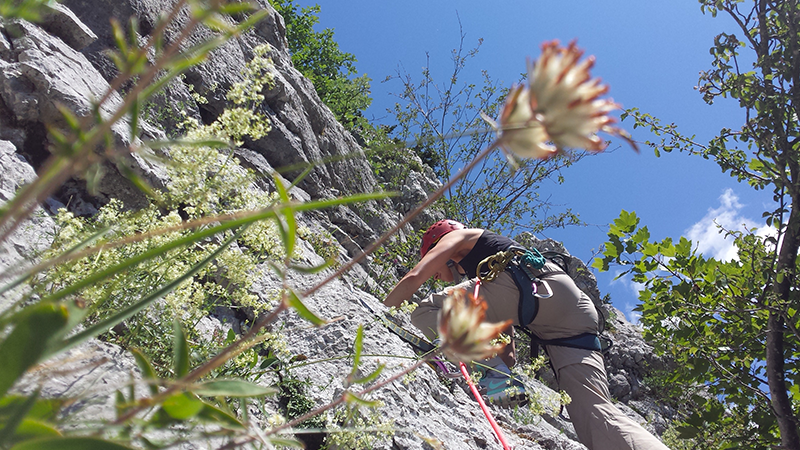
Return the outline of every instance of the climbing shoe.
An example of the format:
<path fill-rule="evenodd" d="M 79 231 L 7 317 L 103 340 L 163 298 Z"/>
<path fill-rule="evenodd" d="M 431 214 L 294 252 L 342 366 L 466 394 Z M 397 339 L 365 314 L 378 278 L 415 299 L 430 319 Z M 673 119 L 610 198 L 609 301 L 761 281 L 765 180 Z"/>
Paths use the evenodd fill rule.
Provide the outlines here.
<path fill-rule="evenodd" d="M 478 384 L 479 389 L 487 402 L 493 404 L 505 407 L 521 406 L 527 403 L 528 399 L 524 385 L 520 382 L 512 377 L 509 368 L 503 363 L 494 367 L 478 369 L 482 374 Z"/>

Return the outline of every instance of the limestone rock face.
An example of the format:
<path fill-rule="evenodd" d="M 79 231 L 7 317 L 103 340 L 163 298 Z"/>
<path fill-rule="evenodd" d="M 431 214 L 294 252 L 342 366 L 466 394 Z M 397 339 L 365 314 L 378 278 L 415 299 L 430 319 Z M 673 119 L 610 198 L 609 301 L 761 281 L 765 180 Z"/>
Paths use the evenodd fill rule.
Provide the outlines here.
<path fill-rule="evenodd" d="M 274 64 L 274 84 L 264 93 L 265 99 L 260 108 L 271 120 L 272 130 L 268 135 L 254 142 L 247 142 L 244 147 L 262 155 L 272 168 L 312 164 L 315 168 L 298 185 L 314 198 L 332 198 L 340 195 L 373 192 L 377 189 L 376 181 L 362 151 L 351 134 L 344 129 L 320 100 L 311 82 L 300 74 L 292 65 L 286 41 L 283 20 L 265 0 L 259 0 L 258 5 L 271 11 L 270 15 L 256 27 L 254 31 L 215 50 L 204 63 L 187 71 L 184 78 L 172 88 L 178 92 L 191 90 L 208 100 L 206 104 L 194 104 L 185 98 L 172 103 L 188 105 L 189 112 L 197 111 L 202 122 L 209 123 L 219 116 L 228 104 L 226 93 L 231 86 L 242 79 L 242 71 L 257 45 L 269 44 L 272 50 L 269 55 Z M 161 13 L 170 9 L 172 2 L 165 0 L 138 0 L 121 2 L 114 0 L 67 0 L 63 4 L 73 10 L 98 36 L 97 42 L 82 50 L 108 80 L 116 74 L 103 51 L 114 47 L 107 14 L 98 11 L 114 11 L 113 17 L 137 16 L 143 32 L 154 27 Z M 381 232 L 390 228 L 398 216 L 386 203 L 368 202 L 358 206 L 358 214 L 339 213 L 330 215 L 330 222 L 351 234 L 361 249 L 375 240 Z M 210 30 L 199 28 L 188 41 L 192 45 L 209 36 Z M 290 179 L 302 172 L 302 168 L 284 175 Z M 368 221 L 353 220 L 355 216 L 368 217 Z"/>
<path fill-rule="evenodd" d="M 130 16 L 137 17 L 142 35 L 153 29 L 163 11 L 171 9 L 172 0 L 65 0 L 39 25 L 17 20 L 0 23 L 0 204 L 7 203 L 21 186 L 34 180 L 52 145 L 45 130 L 45 124 L 64 125 L 56 105 L 63 105 L 79 117 L 91 114 L 92 102 L 104 95 L 117 72 L 104 51 L 113 47 L 109 16 L 124 22 Z M 301 167 L 282 174 L 290 181 L 303 170 L 302 164 L 313 164 L 313 170 L 289 194 L 299 202 L 377 191 L 381 187 L 357 142 L 320 101 L 312 84 L 291 65 L 282 18 L 263 0 L 258 5 L 272 12 L 252 31 L 213 52 L 208 60 L 168 86 L 159 101 L 162 107 L 209 124 L 227 108 L 226 90 L 241 78 L 241 72 L 257 45 L 270 44 L 274 83 L 265 92 L 261 111 L 271 119 L 272 130 L 265 138 L 245 143 L 234 151 L 243 166 L 262 176 L 253 188 L 272 193 L 272 174 L 277 167 Z M 375 270 L 367 261 L 318 289 L 304 301 L 329 324 L 316 329 L 292 311 L 281 315 L 274 329 L 285 335 L 295 361 L 316 362 L 296 365 L 294 376 L 310 382 L 309 395 L 319 405 L 335 400 L 344 392 L 356 333 L 363 324 L 365 337 L 361 376 L 385 364 L 379 383 L 413 362 L 413 349 L 379 322 L 361 302 L 382 313 L 385 309 L 375 295 Z M 462 383 L 425 365 L 410 376 L 386 385 L 368 397 L 381 400 L 380 417 L 395 424 L 396 433 L 373 444 L 380 449 L 428 449 L 437 444 L 448 449 L 480 449 L 497 447 L 492 430 Z M 78 389 L 85 402 L 74 404 L 77 413 L 105 420 L 114 417 L 113 390 L 139 380 L 134 362 L 126 350 L 100 341 L 92 341 L 64 356 L 69 370 L 52 377 L 40 367 L 15 389 L 26 393 L 41 385 L 43 396 L 73 396 Z M 397 199 L 344 206 L 298 215 L 298 219 L 314 236 L 328 232 L 337 240 L 326 243 L 341 260 L 359 253 L 440 185 L 431 172 L 410 172 Z M 111 164 L 96 196 L 88 194 L 81 180 L 72 180 L 0 245 L 0 271 L 25 264 L 48 245 L 55 224 L 49 214 L 66 203 L 76 213 L 90 215 L 110 198 L 118 198 L 134 210 L 148 200 Z M 648 370 L 666 364 L 655 357 L 637 329 L 617 313 L 612 336 L 616 342 L 607 359 L 611 390 L 629 415 L 661 432 L 673 413 L 652 400 L 642 381 Z M 538 415 L 491 407 L 512 446 L 529 449 L 581 449 L 571 424 L 558 415 L 557 394 L 546 381 L 525 380 L 545 408 Z M 256 314 L 220 308 L 198 324 L 201 335 L 241 333 Z M 133 136 L 125 119 L 115 126 L 115 145 L 125 149 L 143 139 L 164 137 L 171 122 L 144 124 L 139 136 Z M 161 165 L 135 154 L 126 160 L 129 167 L 159 189 L 170 183 Z M 253 291 L 263 302 L 272 302 L 285 281 L 264 265 Z M 576 258 L 569 258 L 570 272 L 584 291 L 601 307 L 601 296 L 591 272 Z M 311 288 L 333 272 L 329 269 L 314 276 L 291 275 L 287 281 L 298 293 Z M 311 267 L 322 262 L 310 238 L 299 242 L 297 260 Z M 124 101 L 121 93 L 113 91 L 101 114 L 110 114 Z M 525 244 L 566 253 L 561 243 L 531 240 Z M 250 418 L 267 427 L 263 412 L 278 411 L 278 404 L 266 404 L 266 411 L 252 411 Z M 411 223 L 416 230 L 440 218 L 434 210 Z M 189 41 L 194 44 L 212 32 L 199 28 Z M 17 293 L 11 292 L 0 298 L 0 309 L 5 309 Z M 196 103 L 192 92 L 207 98 L 208 103 Z M 407 318 L 400 314 L 397 319 L 413 330 Z M 400 235 L 408 236 L 414 230 L 408 226 Z M 186 443 L 184 448 L 195 448 L 198 443 Z"/>
<path fill-rule="evenodd" d="M 0 137 L 11 141 L 34 168 L 39 168 L 54 149 L 45 132 L 45 124 L 65 128 L 66 122 L 59 108 L 65 108 L 81 119 L 93 114 L 93 103 L 111 92 L 100 108 L 100 114 L 105 118 L 110 118 L 123 101 L 120 94 L 111 90 L 106 81 L 85 56 L 70 45 L 85 47 L 95 36 L 72 12 L 60 5 L 54 12 L 46 16 L 44 25 L 58 34 L 50 34 L 42 28 L 24 21 L 11 21 L 2 24 L 2 31 L 9 44 L 8 50 L 0 54 L 0 96 L 5 107 L 0 109 L 0 122 L 3 126 Z M 99 194 L 106 199 L 119 198 L 132 208 L 146 205 L 144 196 L 134 185 L 121 177 L 115 165 L 106 164 L 106 171 L 110 173 L 98 186 Z M 147 180 L 155 187 L 163 187 L 165 182 L 161 168 L 155 166 L 136 153 L 121 158 L 119 162 Z M 137 141 L 137 137 L 131 139 L 128 121 L 124 118 L 113 125 L 114 146 L 126 149 Z"/>

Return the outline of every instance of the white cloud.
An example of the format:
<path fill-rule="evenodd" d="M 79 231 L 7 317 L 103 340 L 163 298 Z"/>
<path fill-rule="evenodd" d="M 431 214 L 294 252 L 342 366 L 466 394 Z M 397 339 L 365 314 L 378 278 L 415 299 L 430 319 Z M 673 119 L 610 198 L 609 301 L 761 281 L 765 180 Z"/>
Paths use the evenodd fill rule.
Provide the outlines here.
<path fill-rule="evenodd" d="M 745 206 L 739 202 L 739 198 L 732 189 L 728 189 L 719 197 L 720 205 L 717 209 L 709 209 L 707 214 L 699 221 L 690 227 L 685 233 L 686 237 L 692 240 L 700 252 L 709 257 L 713 257 L 719 260 L 726 261 L 737 259 L 737 249 L 734 244 L 732 237 L 726 237 L 724 232 L 720 232 L 720 227 L 726 230 L 737 231 L 743 231 L 747 229 L 758 228 L 756 235 L 764 236 L 773 233 L 773 230 L 765 225 L 760 227 L 756 221 L 742 216 L 739 211 Z"/>

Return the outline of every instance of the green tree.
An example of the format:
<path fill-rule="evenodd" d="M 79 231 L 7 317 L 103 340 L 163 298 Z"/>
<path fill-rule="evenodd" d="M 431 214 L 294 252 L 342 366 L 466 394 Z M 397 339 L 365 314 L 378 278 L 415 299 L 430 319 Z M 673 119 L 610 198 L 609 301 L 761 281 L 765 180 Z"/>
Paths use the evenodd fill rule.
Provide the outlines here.
<path fill-rule="evenodd" d="M 800 322 L 797 279 L 800 238 L 800 129 L 797 122 L 800 111 L 800 8 L 796 0 L 773 2 L 762 0 L 728 0 L 699 2 L 704 13 L 729 15 L 739 27 L 742 35 L 722 33 L 713 40 L 711 69 L 701 73 L 699 89 L 709 105 L 721 96 L 737 98 L 747 120 L 740 127 L 723 129 L 705 145 L 679 132 L 674 125 L 662 125 L 658 119 L 635 110 L 628 111 L 638 126 L 649 128 L 660 139 L 648 143 L 658 154 L 677 150 L 716 161 L 721 169 L 756 189 L 772 189 L 774 204 L 763 213 L 766 223 L 773 228 L 776 235 L 762 239 L 750 231 L 720 230 L 736 240 L 738 260 L 723 262 L 700 255 L 688 239 L 651 241 L 647 227 L 640 225 L 637 217 L 624 211 L 611 227 L 603 256 L 594 265 L 604 271 L 613 263 L 624 265 L 636 281 L 646 284 L 640 296 L 642 319 L 647 337 L 657 343 L 659 350 L 676 358 L 678 370 L 669 380 L 699 393 L 692 398 L 698 409 L 687 417 L 680 429 L 685 437 L 693 437 L 699 447 L 739 448 L 767 448 L 800 449 Z M 746 70 L 743 59 L 753 61 L 751 70 Z M 753 53 L 745 57 L 739 53 L 743 48 Z M 722 430 L 712 437 L 711 428 Z"/>
<path fill-rule="evenodd" d="M 363 117 L 363 112 L 371 104 L 370 89 L 370 78 L 364 74 L 359 76 L 355 64 L 357 60 L 353 54 L 342 51 L 334 38 L 334 29 L 326 28 L 319 32 L 313 29 L 319 22 L 318 14 L 321 9 L 319 5 L 310 6 L 299 9 L 294 0 L 272 0 L 272 4 L 284 19 L 287 38 L 294 66 L 313 83 L 322 101 L 331 109 L 338 121 L 351 131 L 365 125 L 366 121 Z"/>
<path fill-rule="evenodd" d="M 478 53 L 481 41 L 472 49 L 465 49 L 465 34 L 461 30 L 459 46 L 451 52 L 452 67 L 444 83 L 438 83 L 431 72 L 430 64 L 426 64 L 418 81 L 408 73 L 401 71 L 386 80 L 399 81 L 402 86 L 392 112 L 396 122 L 392 135 L 396 141 L 414 143 L 412 148 L 435 172 L 443 180 L 448 180 L 478 155 L 495 138 L 480 115 L 481 111 L 495 118 L 502 107 L 507 90 L 484 69 L 478 83 L 464 83 L 462 75 L 468 61 Z M 493 228 L 509 233 L 524 231 L 537 232 L 549 227 L 560 227 L 580 223 L 579 219 L 571 210 L 553 211 L 554 207 L 539 193 L 539 186 L 546 181 L 560 183 L 564 180 L 560 171 L 581 159 L 587 154 L 581 150 L 568 155 L 560 154 L 547 160 L 531 159 L 516 161 L 516 166 L 509 164 L 502 152 L 493 152 L 453 186 L 439 204 L 447 216 L 464 221 L 472 226 Z"/>

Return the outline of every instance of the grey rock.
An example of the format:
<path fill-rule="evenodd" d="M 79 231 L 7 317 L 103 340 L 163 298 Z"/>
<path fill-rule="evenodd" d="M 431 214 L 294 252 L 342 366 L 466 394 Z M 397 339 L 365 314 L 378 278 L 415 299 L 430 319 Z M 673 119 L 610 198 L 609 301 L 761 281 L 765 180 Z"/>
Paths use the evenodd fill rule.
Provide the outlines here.
<path fill-rule="evenodd" d="M 43 29 L 51 34 L 60 38 L 66 43 L 76 50 L 81 50 L 96 40 L 97 36 L 82 22 L 79 20 L 71 10 L 58 3 L 54 3 L 47 8 L 48 9 L 42 17 L 40 25 Z"/>
<path fill-rule="evenodd" d="M 9 235 L 6 239 L 0 241 L 0 283 L 5 284 L 20 274 L 20 270 L 30 266 L 35 260 L 36 256 L 47 248 L 52 242 L 55 227 L 55 223 L 42 208 L 36 208 L 30 217 L 19 224 Z M 17 153 L 14 145 L 7 141 L 0 141 L 0 207 L 10 201 L 21 187 L 35 180 L 36 175 L 32 167 Z M 27 290 L 24 285 L 11 291 L 0 294 L 0 312 L 8 309 L 15 299 L 23 295 Z"/>
<path fill-rule="evenodd" d="M 146 387 L 141 381 L 141 375 L 133 357 L 125 350 L 115 345 L 95 340 L 90 340 L 85 343 L 60 355 L 33 369 L 17 384 L 16 390 L 20 393 L 29 394 L 35 389 L 40 389 L 42 397 L 51 398 L 74 399 L 63 413 L 77 420 L 88 420 L 94 422 L 110 422 L 116 419 L 115 397 L 114 393 L 118 390 L 127 393 L 129 387 L 134 388 L 137 398 L 147 395 Z"/>
<path fill-rule="evenodd" d="M 43 130 L 44 125 L 67 128 L 67 124 L 59 108 L 64 107 L 78 117 L 92 116 L 93 104 L 110 92 L 100 107 L 101 114 L 106 118 L 111 117 L 122 104 L 122 99 L 118 92 L 110 91 L 109 85 L 83 54 L 79 53 L 59 38 L 48 33 L 41 28 L 24 21 L 5 23 L 5 29 L 13 37 L 11 41 L 14 60 L 4 65 L 0 78 L 0 96 L 13 118 L 0 118 L 0 122 L 17 124 L 23 134 L 27 130 Z M 106 176 L 97 187 L 101 196 L 122 199 L 130 208 L 143 207 L 146 203 L 144 196 L 135 186 L 119 173 L 117 164 L 106 164 Z M 153 164 L 138 154 L 123 151 L 116 162 L 125 166 L 157 188 L 163 188 L 166 183 L 163 168 Z M 129 124 L 124 118 L 111 127 L 117 148 L 126 150 L 133 144 L 138 146 L 138 137 L 131 141 Z M 40 166 L 48 153 L 42 150 L 52 145 L 40 131 L 42 141 L 28 146 L 40 149 L 37 154 L 29 151 L 34 167 Z"/>

